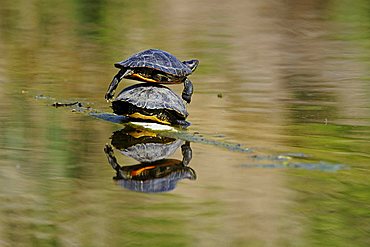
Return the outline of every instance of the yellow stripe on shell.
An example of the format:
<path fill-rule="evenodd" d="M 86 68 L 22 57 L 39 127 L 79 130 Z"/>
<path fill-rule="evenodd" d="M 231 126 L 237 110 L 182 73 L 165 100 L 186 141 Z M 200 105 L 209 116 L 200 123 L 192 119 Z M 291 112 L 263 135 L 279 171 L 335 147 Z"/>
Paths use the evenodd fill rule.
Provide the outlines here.
<path fill-rule="evenodd" d="M 129 117 L 141 119 L 151 120 L 165 124 L 170 124 L 170 122 L 167 122 L 169 121 L 159 119 L 157 116 L 152 116 L 144 115 L 140 113 L 136 112 L 137 113 L 134 113 L 130 115 L 129 116 Z"/>
<path fill-rule="evenodd" d="M 135 77 L 145 81 L 148 82 L 157 82 L 157 81 L 153 79 L 147 78 L 139 74 L 132 74 L 131 77 Z"/>
<path fill-rule="evenodd" d="M 143 130 L 139 130 L 141 131 L 134 131 L 129 133 L 130 135 L 131 136 L 137 139 L 143 137 L 156 137 L 157 135 L 156 133 L 149 131 Z"/>
<path fill-rule="evenodd" d="M 155 168 L 155 166 L 148 166 L 143 168 L 142 168 L 131 172 L 132 177 L 133 176 L 137 176 L 143 172 L 147 170 L 149 170 Z"/>

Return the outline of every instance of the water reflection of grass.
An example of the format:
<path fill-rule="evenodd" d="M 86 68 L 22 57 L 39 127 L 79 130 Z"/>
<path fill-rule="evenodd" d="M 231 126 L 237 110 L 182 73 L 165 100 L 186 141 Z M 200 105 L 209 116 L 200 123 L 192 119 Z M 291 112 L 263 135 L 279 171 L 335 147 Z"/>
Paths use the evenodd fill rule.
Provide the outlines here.
<path fill-rule="evenodd" d="M 299 206 L 293 210 L 299 212 L 304 216 L 308 216 L 309 221 L 308 226 L 310 226 L 307 233 L 307 239 L 311 239 L 311 244 L 315 246 L 366 246 L 368 242 L 368 237 L 362 233 L 370 231 L 370 218 L 368 212 L 368 206 L 370 199 L 367 189 L 370 185 L 368 181 L 360 170 L 353 170 L 344 171 L 338 174 L 325 175 L 321 173 L 301 173 L 297 171 L 292 172 L 294 175 L 299 177 L 299 180 L 292 181 L 291 185 L 299 192 L 297 199 Z"/>
<path fill-rule="evenodd" d="M 368 168 L 367 143 L 368 135 L 364 134 L 370 131 L 369 127 L 365 126 L 360 126 L 312 124 L 303 124 L 299 125 L 291 126 L 291 145 L 294 145 L 299 150 L 329 160 L 339 159 L 343 162 L 349 163 L 350 169 L 340 171 L 336 173 L 323 173 L 294 170 L 286 170 L 287 174 L 292 175 L 297 179 L 290 179 L 291 186 L 298 191 L 297 200 L 299 206 L 293 210 L 307 217 L 309 229 L 307 229 L 307 239 L 311 239 L 311 244 L 315 246 L 365 246 L 368 242 L 368 237 L 362 233 L 370 231 L 370 217 L 368 213 L 370 200 L 370 195 L 368 191 L 370 184 L 366 174 Z"/>

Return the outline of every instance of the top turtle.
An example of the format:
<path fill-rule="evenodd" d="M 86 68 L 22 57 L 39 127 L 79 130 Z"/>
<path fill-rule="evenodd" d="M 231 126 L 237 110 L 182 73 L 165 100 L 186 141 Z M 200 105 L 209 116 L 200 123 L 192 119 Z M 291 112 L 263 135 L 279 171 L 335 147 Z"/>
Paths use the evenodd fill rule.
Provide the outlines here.
<path fill-rule="evenodd" d="M 193 90 L 193 86 L 191 82 L 186 76 L 190 75 L 197 67 L 200 61 L 196 60 L 180 61 L 174 56 L 168 52 L 157 49 L 149 49 L 133 55 L 125 60 L 114 64 L 115 67 L 121 69 L 114 77 L 108 88 L 105 98 L 107 100 L 111 100 L 120 81 L 124 78 L 148 82 L 164 84 L 171 84 L 184 83 L 184 89 L 182 93 L 182 98 L 188 103 L 190 103 Z"/>

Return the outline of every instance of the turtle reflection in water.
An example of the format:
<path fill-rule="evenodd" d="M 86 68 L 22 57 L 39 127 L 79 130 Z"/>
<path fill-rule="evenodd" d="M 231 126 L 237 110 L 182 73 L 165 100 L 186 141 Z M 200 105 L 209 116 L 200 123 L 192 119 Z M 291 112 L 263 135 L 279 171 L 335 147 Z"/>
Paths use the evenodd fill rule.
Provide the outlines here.
<path fill-rule="evenodd" d="M 118 115 L 124 115 L 134 120 L 155 122 L 170 125 L 177 125 L 186 127 L 191 124 L 185 120 L 188 115 L 188 113 L 184 104 L 180 97 L 167 87 L 152 83 L 147 83 L 143 84 L 138 84 L 125 88 L 112 103 L 113 112 Z"/>
<path fill-rule="evenodd" d="M 106 155 L 109 163 L 116 172 L 115 181 L 122 186 L 130 190 L 149 193 L 164 192 L 169 191 L 174 189 L 178 181 L 186 178 L 192 180 L 196 179 L 195 171 L 191 168 L 188 165 L 192 157 L 192 152 L 189 142 L 185 142 L 171 138 L 163 137 L 159 136 L 154 133 L 130 128 L 126 127 L 124 130 L 113 132 L 112 139 L 112 145 L 123 154 L 138 160 L 140 164 L 125 166 L 119 165 L 113 151 L 112 146 L 107 144 L 104 149 Z M 181 145 L 183 160 L 165 158 L 174 153 Z"/>
<path fill-rule="evenodd" d="M 187 77 L 189 75 L 197 68 L 199 61 L 195 59 L 181 62 L 181 61 L 171 54 L 165 51 L 157 49 L 149 49 L 133 55 L 127 59 L 113 65 L 120 70 L 117 75 L 115 75 L 111 83 L 105 96 L 106 100 L 110 100 L 114 97 L 114 92 L 120 81 L 124 78 L 148 82 L 166 84 L 184 83 L 184 89 L 182 93 L 182 98 L 188 103 L 190 103 L 193 92 L 193 86 L 191 82 Z"/>

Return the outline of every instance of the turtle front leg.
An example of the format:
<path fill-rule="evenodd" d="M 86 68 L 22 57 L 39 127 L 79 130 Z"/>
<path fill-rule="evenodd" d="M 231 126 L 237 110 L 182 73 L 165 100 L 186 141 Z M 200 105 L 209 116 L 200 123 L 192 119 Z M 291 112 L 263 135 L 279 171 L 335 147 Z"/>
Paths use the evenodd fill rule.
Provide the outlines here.
<path fill-rule="evenodd" d="M 116 89 L 119 83 L 123 78 L 132 74 L 133 74 L 133 71 L 129 69 L 128 70 L 124 70 L 122 69 L 114 76 L 112 82 L 111 82 L 105 95 L 105 98 L 107 101 L 112 100 L 113 97 Z"/>
<path fill-rule="evenodd" d="M 184 88 L 182 94 L 182 98 L 188 103 L 192 102 L 191 101 L 191 99 L 193 92 L 193 85 L 191 81 L 187 78 L 184 81 Z"/>
<path fill-rule="evenodd" d="M 108 144 L 106 144 L 104 148 L 104 151 L 108 160 L 108 161 L 111 166 L 116 172 L 116 176 L 115 176 L 112 178 L 116 180 L 123 179 L 123 177 L 121 173 L 121 168 L 122 168 L 118 163 L 116 158 L 114 154 L 112 146 Z"/>
<path fill-rule="evenodd" d="M 108 144 L 106 144 L 104 148 L 104 151 L 108 160 L 109 164 L 111 165 L 114 170 L 119 170 L 121 168 L 117 161 L 117 160 L 114 154 L 112 146 Z"/>

